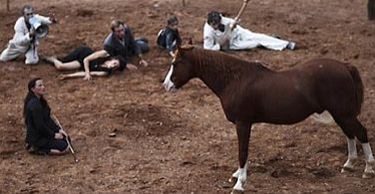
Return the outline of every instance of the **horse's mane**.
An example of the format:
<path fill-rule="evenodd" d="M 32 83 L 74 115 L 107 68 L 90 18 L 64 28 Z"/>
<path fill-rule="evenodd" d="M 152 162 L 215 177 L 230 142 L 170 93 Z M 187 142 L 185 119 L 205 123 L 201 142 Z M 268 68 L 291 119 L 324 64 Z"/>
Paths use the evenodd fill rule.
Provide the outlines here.
<path fill-rule="evenodd" d="M 225 77 L 227 75 L 226 80 L 235 78 L 240 79 L 243 77 L 247 77 L 252 76 L 254 72 L 267 71 L 272 71 L 266 67 L 260 62 L 254 61 L 250 62 L 228 54 L 223 52 L 214 51 L 206 50 L 199 48 L 194 48 L 184 51 L 190 53 L 188 54 L 189 60 L 200 66 L 205 66 L 205 70 L 208 66 L 212 71 L 221 72 Z"/>

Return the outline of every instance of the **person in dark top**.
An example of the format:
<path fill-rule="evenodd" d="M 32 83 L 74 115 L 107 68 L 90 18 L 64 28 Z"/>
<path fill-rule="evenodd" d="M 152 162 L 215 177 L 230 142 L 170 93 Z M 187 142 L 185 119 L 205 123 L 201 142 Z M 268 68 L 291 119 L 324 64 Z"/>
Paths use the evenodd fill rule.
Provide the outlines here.
<path fill-rule="evenodd" d="M 85 46 L 81 46 L 60 60 L 55 57 L 46 57 L 45 60 L 51 63 L 59 70 L 72 70 L 77 69 L 81 71 L 75 73 L 67 74 L 61 74 L 60 79 L 80 77 L 84 77 L 84 80 L 90 80 L 92 76 L 107 76 L 111 75 L 115 71 L 123 71 L 126 66 L 126 62 L 124 58 L 120 55 L 116 56 L 106 56 L 104 57 L 98 56 L 98 53 L 93 51 L 91 48 Z"/>
<path fill-rule="evenodd" d="M 143 59 L 142 54 L 149 51 L 148 41 L 144 38 L 139 39 L 135 40 L 132 33 L 131 29 L 121 21 L 117 20 L 111 21 L 111 28 L 112 32 L 107 36 L 104 42 L 104 53 L 111 56 L 121 55 L 127 61 L 127 65 L 133 65 L 128 63 L 129 58 L 133 56 L 138 56 L 140 60 L 139 59 L 139 64 L 145 66 L 149 64 Z"/>
<path fill-rule="evenodd" d="M 65 138 L 68 137 L 65 131 L 59 127 L 56 123 L 51 117 L 51 110 L 47 102 L 43 96 L 46 92 L 45 86 L 43 84 L 43 80 L 40 78 L 35 78 L 30 80 L 28 84 L 28 92 L 24 102 L 23 116 L 24 116 L 26 128 L 26 148 L 30 153 L 43 154 L 65 154 L 68 150 L 68 144 Z"/>
<path fill-rule="evenodd" d="M 178 20 L 176 16 L 171 16 L 167 21 L 167 26 L 161 30 L 159 31 L 157 39 L 157 45 L 163 48 L 166 48 L 170 56 L 174 57 L 174 52 L 181 43 L 181 38 L 179 34 L 178 27 Z"/>

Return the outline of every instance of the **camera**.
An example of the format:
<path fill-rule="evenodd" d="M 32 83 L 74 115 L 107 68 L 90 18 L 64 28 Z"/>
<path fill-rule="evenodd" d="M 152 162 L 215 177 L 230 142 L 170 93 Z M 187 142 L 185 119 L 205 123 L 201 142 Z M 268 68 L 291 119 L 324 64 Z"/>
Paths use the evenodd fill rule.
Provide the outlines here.
<path fill-rule="evenodd" d="M 29 22 L 34 29 L 35 29 L 35 37 L 39 38 L 43 38 L 46 37 L 49 31 L 49 29 L 48 25 L 44 24 L 42 24 L 41 20 L 34 16 L 29 19 Z"/>

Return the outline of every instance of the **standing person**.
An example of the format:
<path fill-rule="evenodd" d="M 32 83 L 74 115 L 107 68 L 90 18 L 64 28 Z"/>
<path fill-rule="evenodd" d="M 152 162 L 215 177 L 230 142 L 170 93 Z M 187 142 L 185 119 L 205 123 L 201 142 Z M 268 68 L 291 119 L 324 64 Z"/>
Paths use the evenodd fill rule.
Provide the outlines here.
<path fill-rule="evenodd" d="M 90 48 L 86 46 L 81 46 L 76 49 L 72 52 L 60 60 L 55 57 L 46 57 L 45 60 L 50 63 L 51 63 L 55 66 L 57 70 L 81 70 L 75 73 L 67 74 L 61 74 L 60 79 L 74 78 L 78 77 L 82 77 L 86 80 L 91 80 L 93 76 L 110 76 L 113 72 L 118 71 L 123 71 L 126 66 L 126 62 L 124 58 L 120 55 L 111 57 L 113 56 L 101 57 L 99 56 L 98 52 L 95 52 Z"/>
<path fill-rule="evenodd" d="M 368 19 L 371 20 L 375 20 L 375 0 L 368 0 L 367 8 L 368 10 Z"/>
<path fill-rule="evenodd" d="M 56 22 L 55 18 L 51 18 L 42 16 L 34 13 L 33 7 L 29 5 L 25 5 L 22 9 L 23 16 L 18 19 L 14 27 L 15 33 L 13 37 L 9 42 L 7 48 L 1 53 L 0 57 L 0 61 L 6 62 L 14 59 L 23 54 L 25 54 L 26 59 L 24 64 L 37 64 L 39 60 L 38 54 L 39 38 L 36 33 L 36 29 L 34 27 L 30 22 L 32 20 L 40 22 L 40 25 L 49 25 Z"/>
<path fill-rule="evenodd" d="M 178 27 L 179 22 L 176 16 L 171 16 L 167 21 L 167 26 L 161 30 L 159 31 L 157 39 L 157 45 L 163 48 L 166 48 L 170 56 L 174 57 L 174 52 L 181 43 L 182 42 L 181 38 L 179 34 Z"/>
<path fill-rule="evenodd" d="M 294 50 L 296 43 L 287 41 L 263 34 L 251 32 L 249 29 L 245 29 L 238 25 L 234 19 L 223 17 L 218 11 L 213 11 L 208 14 L 207 20 L 204 26 L 204 49 L 213 50 L 237 50 L 250 49 L 262 46 L 268 49 L 280 51 L 286 49 Z"/>
<path fill-rule="evenodd" d="M 65 154 L 68 150 L 68 144 L 65 138 L 68 137 L 64 130 L 59 127 L 51 117 L 51 110 L 47 102 L 44 97 L 46 93 L 45 87 L 41 78 L 35 78 L 30 80 L 28 84 L 28 92 L 24 102 L 23 116 L 24 116 L 26 127 L 26 146 L 27 150 L 31 153 L 44 154 Z"/>
<path fill-rule="evenodd" d="M 127 62 L 131 56 L 138 56 L 140 65 L 146 66 L 149 64 L 143 59 L 142 54 L 149 51 L 148 41 L 145 39 L 139 39 L 135 40 L 132 33 L 131 29 L 121 21 L 117 20 L 111 21 L 111 28 L 112 32 L 107 36 L 104 42 L 104 49 L 108 55 L 113 56 L 120 55 L 125 58 Z M 127 66 L 134 66 L 133 64 L 127 63 Z"/>

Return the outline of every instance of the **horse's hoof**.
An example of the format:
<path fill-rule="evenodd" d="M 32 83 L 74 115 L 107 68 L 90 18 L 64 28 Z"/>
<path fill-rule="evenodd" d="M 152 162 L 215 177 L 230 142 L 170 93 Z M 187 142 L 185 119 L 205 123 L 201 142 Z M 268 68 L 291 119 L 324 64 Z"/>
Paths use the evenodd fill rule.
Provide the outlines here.
<path fill-rule="evenodd" d="M 244 194 L 244 191 L 242 190 L 232 190 L 231 194 Z"/>
<path fill-rule="evenodd" d="M 349 173 L 354 172 L 354 169 L 349 167 L 345 167 L 345 166 L 341 169 L 341 173 Z"/>
<path fill-rule="evenodd" d="M 373 172 L 364 172 L 362 176 L 363 179 L 370 179 L 375 177 L 375 173 Z"/>
<path fill-rule="evenodd" d="M 236 183 L 238 179 L 236 178 L 238 177 L 232 177 L 227 181 L 231 183 Z"/>

